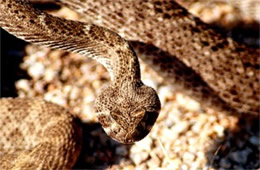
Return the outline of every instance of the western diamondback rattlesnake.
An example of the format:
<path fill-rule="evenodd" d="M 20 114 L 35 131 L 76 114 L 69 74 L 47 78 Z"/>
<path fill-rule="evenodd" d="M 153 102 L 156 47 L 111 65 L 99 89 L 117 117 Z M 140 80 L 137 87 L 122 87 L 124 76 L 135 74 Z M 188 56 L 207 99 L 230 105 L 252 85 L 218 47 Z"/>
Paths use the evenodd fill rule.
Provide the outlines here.
<path fill-rule="evenodd" d="M 151 129 L 158 116 L 160 108 L 160 101 L 155 91 L 151 88 L 145 85 L 141 82 L 139 63 L 135 53 L 125 40 L 115 33 L 104 28 L 89 24 L 57 18 L 35 9 L 26 1 L 0 0 L 0 26 L 16 36 L 33 43 L 44 45 L 49 47 L 62 49 L 77 53 L 94 58 L 105 66 L 110 74 L 112 82 L 108 87 L 104 88 L 95 103 L 95 108 L 99 120 L 107 134 L 116 140 L 123 143 L 132 143 L 141 139 L 146 136 Z M 71 163 L 68 151 L 72 151 L 78 149 L 75 145 L 76 136 L 70 134 L 70 131 L 77 131 L 78 129 L 70 125 L 64 126 L 64 121 L 59 121 L 58 118 L 52 117 L 53 121 L 45 122 L 35 127 L 41 134 L 36 133 L 38 140 L 29 144 L 24 146 L 17 145 L 28 150 L 26 150 L 18 154 L 8 152 L 6 157 L 5 154 L 0 161 L 4 169 L 8 169 L 3 162 L 17 158 L 14 162 L 15 167 L 31 168 L 31 161 L 30 157 L 37 155 L 41 161 L 35 160 L 40 168 L 53 168 L 58 169 L 71 168 Z M 32 101 L 17 99 L 3 99 L 1 105 L 1 125 L 8 128 L 1 129 L 3 139 L 1 139 L 1 150 L 9 151 L 12 146 L 9 146 L 10 139 L 16 138 L 18 136 L 30 135 L 30 129 L 21 127 L 17 127 L 10 132 L 8 127 L 23 121 L 29 123 L 28 118 L 30 121 L 41 122 L 41 119 L 49 120 L 45 118 L 65 111 L 58 107 L 48 109 L 49 105 L 38 100 L 32 99 Z M 65 120 L 66 124 L 71 124 L 72 118 L 68 116 Z M 63 145 L 61 141 L 66 140 L 66 137 L 72 140 Z M 35 114 L 36 110 L 42 114 L 40 115 Z M 47 136 L 50 132 L 54 137 Z M 59 156 L 65 156 L 59 161 Z M 60 134 L 61 130 L 68 131 Z M 28 105 L 35 109 L 30 110 Z M 67 118 L 71 122 L 66 122 Z M 40 141 L 41 136 L 45 136 Z M 15 114 L 14 118 L 11 114 Z M 64 162 L 63 166 L 60 162 Z"/>
<path fill-rule="evenodd" d="M 133 73 L 133 75 L 136 75 L 133 77 L 138 78 L 140 73 L 138 73 L 138 68 L 131 70 L 130 68 L 134 68 L 134 67 L 127 67 L 128 65 L 125 65 L 126 67 L 123 68 L 123 70 L 114 70 L 114 67 L 111 67 L 111 60 L 108 59 L 107 56 L 104 56 L 104 54 L 117 54 L 115 53 L 116 50 L 112 50 L 113 52 L 109 53 L 109 50 L 104 50 L 103 52 L 102 49 L 104 49 L 103 45 L 101 48 L 97 42 L 104 42 L 101 40 L 103 38 L 106 40 L 108 37 L 104 36 L 100 37 L 94 32 L 100 31 L 99 34 L 104 31 L 105 33 L 104 35 L 112 35 L 112 37 L 116 38 L 116 34 L 114 34 L 105 29 L 104 30 L 93 25 L 85 27 L 86 24 L 83 24 L 78 22 L 66 21 L 66 20 L 58 19 L 41 12 L 41 11 L 33 9 L 30 6 L 19 6 L 22 5 L 20 3 L 23 3 L 21 1 L 5 1 L 3 0 L 1 1 L 1 20 L 0 23 L 3 28 L 7 29 L 8 31 L 16 35 L 14 35 L 35 43 L 42 44 L 48 46 L 70 50 L 86 55 L 86 51 L 90 50 L 89 55 L 92 55 L 94 58 L 95 56 L 102 56 L 103 59 L 95 58 L 108 67 L 107 68 L 109 70 L 113 82 L 112 82 L 112 87 L 114 85 L 116 86 L 121 79 L 124 80 L 122 74 L 125 74 L 125 72 L 127 70 Z M 212 45 L 218 45 L 215 48 L 217 48 L 216 51 L 212 49 L 210 51 L 210 54 L 220 55 L 222 53 L 218 49 L 222 41 L 224 41 L 223 37 L 210 29 L 208 32 L 211 32 L 209 34 L 207 32 L 203 34 L 203 31 L 207 31 L 206 29 L 207 27 L 201 22 L 195 19 L 196 22 L 195 26 L 199 28 L 198 30 L 199 35 L 202 35 L 202 38 L 207 38 L 204 41 L 207 41 L 203 43 L 201 39 L 190 47 L 196 46 L 202 48 L 203 46 L 199 46 L 207 43 L 210 39 L 212 37 L 220 41 L 220 44 L 211 41 L 209 46 L 212 47 Z M 133 37 L 129 36 L 128 38 L 131 40 L 136 40 L 136 39 L 132 39 L 134 36 L 139 36 L 140 40 L 146 43 L 149 44 L 150 42 L 151 46 L 140 46 L 142 43 L 132 42 L 132 44 L 140 49 L 139 52 L 142 53 L 142 48 L 155 49 L 152 45 L 152 42 L 158 47 L 164 50 L 165 48 L 167 48 L 169 45 L 165 42 L 161 43 L 165 45 L 165 47 L 160 47 L 160 43 L 153 41 L 147 41 L 147 39 L 151 38 L 150 40 L 154 40 L 145 30 L 143 30 L 144 32 L 140 32 L 141 35 L 133 35 Z M 40 168 L 44 168 L 44 165 L 46 168 L 55 168 L 58 167 L 58 168 L 70 167 L 73 164 L 73 161 L 66 159 L 65 157 L 63 160 L 59 160 L 65 164 L 58 164 L 52 156 L 48 156 L 49 160 L 41 159 L 44 163 L 40 164 L 41 162 L 38 163 Z M 4 112 L 10 114 L 10 110 L 17 110 L 17 108 L 13 106 L 19 106 L 19 103 L 25 104 L 25 106 L 22 106 L 23 109 L 26 106 L 26 108 L 29 108 L 28 105 L 34 103 L 27 99 L 23 101 L 22 99 L 12 99 L 3 100 L 3 104 L 1 103 L 4 109 L 1 110 L 7 109 L 7 112 Z M 222 58 L 227 56 L 236 54 L 238 56 L 238 59 L 233 61 L 243 64 L 243 60 L 241 59 L 248 60 L 243 58 L 243 55 L 250 53 L 246 49 L 244 49 L 245 52 L 242 52 L 235 48 L 241 47 L 232 41 L 226 44 L 222 48 L 227 50 L 226 48 L 230 47 L 234 51 L 230 54 L 227 51 L 224 52 L 226 55 L 221 55 Z M 173 6 L 170 6 L 176 10 L 176 14 L 178 17 L 183 18 L 180 23 L 176 23 L 178 25 L 179 24 L 180 27 L 184 27 L 185 23 L 189 25 L 191 21 L 193 21 L 194 18 L 185 19 L 186 16 L 192 17 L 186 13 L 183 12 L 184 9 L 181 8 L 178 5 L 173 2 L 170 2 Z M 157 49 L 156 51 L 152 51 L 149 53 L 149 50 L 145 50 L 148 51 L 148 57 L 155 54 L 161 54 L 166 57 L 166 62 L 158 60 L 162 65 L 165 64 L 168 70 L 170 70 L 170 64 L 167 63 L 169 61 L 173 63 L 176 59 L 172 59 L 172 56 L 170 54 L 174 54 L 171 52 L 171 49 L 168 51 L 168 49 L 164 51 Z M 243 101 L 239 101 L 237 107 L 241 112 L 248 112 L 257 114 L 256 109 L 259 108 L 259 105 L 257 103 L 253 103 L 252 107 L 251 105 L 248 107 L 248 103 L 245 103 Z M 129 109 L 128 107 L 132 106 L 133 108 L 137 109 L 134 104 L 136 103 L 132 101 L 119 99 L 118 101 L 119 102 L 118 106 L 121 107 L 116 109 L 117 113 L 119 113 L 121 108 L 124 111 L 129 112 L 125 110 Z M 113 5 L 118 6 L 120 4 L 121 6 L 127 6 L 132 5 L 129 11 L 133 10 L 134 8 L 139 9 L 143 9 L 145 14 L 145 7 L 147 7 L 147 4 L 137 3 L 137 6 L 135 6 L 129 2 L 126 2 L 131 4 L 120 4 L 120 3 L 110 4 L 112 7 Z M 64 150 L 77 148 L 75 143 L 68 147 L 66 144 L 55 148 L 53 152 L 57 155 L 62 155 L 63 147 L 67 148 Z M 128 94 L 133 94 L 131 92 L 133 88 L 131 85 L 125 84 L 125 82 L 121 82 L 123 87 L 126 89 L 130 89 L 130 91 L 123 91 L 123 93 L 117 93 L 122 94 L 122 97 L 129 97 L 132 96 Z M 185 55 L 190 54 L 191 57 L 197 54 L 194 54 L 196 51 L 198 55 L 202 53 L 199 48 L 192 48 L 192 52 L 184 50 L 183 54 L 185 57 L 190 57 L 190 56 Z M 23 157 L 26 153 L 23 153 L 21 157 L 18 156 L 18 159 L 14 161 L 22 162 L 28 167 L 33 166 L 30 164 L 30 159 L 26 160 L 26 157 Z M 256 90 L 258 90 L 258 86 L 253 84 L 255 86 L 251 87 L 251 89 L 249 88 L 249 91 L 247 87 L 246 92 L 253 92 L 253 97 L 250 97 L 251 99 L 256 101 Z M 131 55 L 133 57 L 131 61 L 131 58 L 128 59 L 130 66 L 136 65 L 138 67 L 138 62 L 135 56 L 131 51 L 128 51 Z M 253 69 L 253 71 L 248 68 L 253 74 L 251 77 L 245 79 L 251 82 L 250 83 L 255 83 L 257 78 L 255 76 L 258 71 Z M 153 101 L 153 98 L 145 98 L 149 100 L 152 99 L 152 102 L 149 101 L 147 103 L 152 104 L 152 102 L 157 103 L 156 108 L 148 108 L 153 110 L 148 110 L 149 111 L 155 110 L 158 113 L 159 108 L 158 101 Z M 89 27 L 89 32 L 91 29 L 92 31 L 95 30 L 92 35 L 96 35 L 92 37 L 86 35 L 86 32 L 77 32 L 77 30 L 84 30 L 87 31 Z M 39 107 L 36 110 L 40 110 L 39 108 L 47 108 L 43 105 L 47 105 L 49 108 L 51 104 L 44 104 L 41 100 L 35 100 L 36 103 L 43 103 L 39 104 Z M 116 115 L 112 113 L 112 117 L 119 120 L 125 120 L 126 118 L 122 118 L 123 115 L 117 114 Z M 121 27 L 111 28 L 111 29 L 126 28 L 125 35 L 127 39 L 127 35 L 129 32 L 127 32 L 127 26 L 123 24 Z M 212 63 L 212 61 L 208 63 L 206 61 L 206 66 L 212 65 L 212 67 L 216 69 L 218 65 L 216 63 Z M 114 18 L 116 22 L 118 18 L 113 16 L 113 14 L 107 14 L 107 16 L 112 15 L 111 20 L 108 19 L 108 25 L 110 24 L 109 21 L 114 22 Z M 114 44 L 108 44 L 108 46 L 114 46 L 114 48 L 118 45 L 122 46 L 123 45 L 116 41 L 113 42 Z M 11 156 L 5 157 L 4 160 L 10 160 L 16 157 L 15 154 L 11 154 Z M 194 61 L 186 64 L 190 64 L 191 67 L 196 71 L 194 68 L 198 67 Z M 203 71 L 207 71 L 207 69 L 205 68 L 201 70 L 197 69 L 197 72 L 203 77 Z M 56 128 L 56 124 L 51 122 L 46 127 L 50 127 L 53 126 L 54 132 Z M 109 8 L 109 2 L 102 4 L 100 7 Z M 231 103 L 233 102 L 229 100 L 230 96 L 224 96 L 226 102 Z M 191 35 L 189 33 L 185 34 L 185 31 L 187 29 L 179 28 L 184 30 L 184 33 L 182 31 L 181 34 L 184 34 L 184 37 L 188 37 L 187 35 Z M 213 84 L 217 87 L 220 85 L 217 83 L 216 86 L 214 82 L 206 81 L 211 86 Z M 152 120 L 150 122 L 154 122 L 157 116 L 157 113 L 152 116 Z M 140 112 L 137 112 L 137 117 L 143 114 L 144 110 L 141 109 Z M 81 3 L 77 3 L 77 1 L 71 1 L 72 2 L 75 2 L 69 5 L 73 7 L 73 4 L 83 5 Z M 137 122 L 140 122 L 141 116 L 138 121 L 138 118 L 133 120 L 134 126 Z M 254 56 L 258 53 L 252 54 L 252 64 L 255 64 Z M 216 92 L 222 92 L 223 89 L 214 89 Z M 100 102 L 106 102 L 108 98 L 101 99 Z M 37 149 L 33 153 L 36 154 L 41 154 L 42 152 L 37 151 Z M 172 76 L 174 76 L 171 72 L 168 73 L 168 77 L 170 75 L 171 78 L 174 79 Z M 105 127 L 109 126 L 106 123 L 109 122 L 106 120 L 105 123 L 102 124 Z M 135 134 L 132 137 L 137 137 L 135 139 L 139 139 L 141 137 Z M 232 75 L 232 71 L 234 70 L 227 70 L 227 73 Z M 130 32 L 130 35 L 138 32 L 136 30 L 132 30 L 133 33 Z M 59 39 L 56 39 L 59 33 L 62 33 L 63 37 L 58 36 Z M 219 63 L 218 64 L 225 64 L 226 67 L 229 63 L 228 61 L 226 64 L 225 62 Z M 94 47 L 95 46 L 97 51 L 96 50 L 88 47 L 92 45 Z M 138 127 L 136 132 L 142 132 L 142 130 Z M 123 107 L 126 103 L 123 103 L 124 101 L 128 102 L 126 108 Z M 184 65 L 178 66 L 180 68 L 186 69 Z M 109 108 L 116 105 L 113 103 L 108 106 Z M 10 118 L 4 118 L 0 120 L 9 119 L 16 120 L 11 117 Z M 112 64 L 114 66 L 121 62 L 119 61 Z M 175 51 L 177 58 L 179 54 L 179 51 Z M 76 138 L 72 134 L 71 141 L 76 140 L 72 138 Z M 55 140 L 51 138 L 47 138 L 50 142 Z M 173 41 L 173 44 L 176 44 L 177 49 L 179 44 Z M 103 93 L 103 95 L 101 94 L 100 98 L 107 96 Z M 108 119 L 100 116 L 100 120 Z M 49 143 L 45 147 L 48 148 L 51 147 Z M 73 25 L 73 28 L 78 28 L 70 32 Z M 118 36 L 119 41 L 123 42 L 126 45 L 124 41 L 120 39 Z M 138 84 L 141 82 L 135 82 L 137 86 L 134 87 L 138 87 Z M 198 97 L 202 94 L 200 90 L 199 91 Z M 120 95 L 114 93 L 115 97 L 120 96 Z M 113 129 L 113 128 L 107 128 L 106 131 L 111 131 L 109 129 Z M 121 140 L 122 142 L 128 142 L 128 141 L 122 141 L 123 139 L 121 138 L 118 139 Z M 151 7 L 152 2 L 148 2 L 148 8 L 150 3 Z M 66 41 L 68 46 L 63 46 Z M 33 109 L 28 111 L 33 114 Z M 145 93 L 144 91 L 140 91 L 137 93 Z M 136 99 L 136 93 L 132 99 Z M 77 9 L 84 9 L 82 6 L 80 8 L 77 7 Z M 59 28 L 63 26 L 64 29 L 60 30 Z M 87 48 L 87 50 L 83 51 L 82 48 Z M 190 80 L 193 80 L 194 77 L 191 76 Z M 57 152 L 60 148 L 62 150 L 61 152 Z M 72 39 L 75 38 L 75 35 L 78 36 L 77 39 Z M 170 54 L 166 54 L 165 51 L 168 51 Z M 52 149 L 50 149 L 50 152 L 46 152 L 49 155 Z M 115 12 L 115 14 L 118 14 L 115 11 L 112 10 L 111 12 Z M 66 33 L 73 33 L 71 35 L 68 35 Z M 123 51 L 128 49 L 118 49 Z M 219 73 L 217 72 L 218 70 L 213 70 L 216 71 L 217 76 Z M 244 100 L 247 96 L 242 96 Z M 110 125 L 115 128 L 115 124 Z M 133 17 L 139 17 L 132 14 Z M 143 16 L 149 19 L 149 16 Z M 242 78 L 243 81 L 243 73 L 240 78 Z M 190 85 L 191 82 L 188 82 L 187 85 Z M 48 111 L 42 111 L 47 114 Z M 58 118 L 52 118 L 58 121 Z M 15 164 L 19 166 L 24 164 Z M 89 16 L 93 17 L 90 12 Z M 95 4 L 92 6 L 92 8 L 96 6 Z M 40 27 L 41 31 L 37 31 Z M 80 46 L 77 46 L 75 44 L 80 44 Z M 123 54 L 120 55 L 125 56 L 127 58 L 126 55 Z M 206 73 L 210 75 L 212 72 Z M 154 21 L 154 18 L 151 18 L 152 21 Z M 115 57 L 115 60 L 120 59 Z M 237 79 L 232 79 L 231 82 Z M 98 112 L 100 108 L 97 107 Z M 60 110 L 58 108 L 53 110 Z M 102 22 L 101 24 L 107 25 Z M 70 2 L 70 1 L 64 1 L 64 2 Z M 8 3 L 12 4 L 8 6 Z M 122 16 L 125 16 L 124 12 Z M 10 21 L 16 21 L 11 23 Z M 150 23 L 152 26 L 154 23 Z M 153 33 L 152 35 L 158 35 Z M 239 68 L 239 65 L 235 68 Z M 209 103 L 213 103 L 214 100 Z M 132 105 L 129 102 L 133 102 Z M 236 107 L 236 105 L 233 105 L 233 107 Z M 60 128 L 64 126 L 62 124 Z M 113 131 L 111 135 L 113 137 Z M 45 164 L 47 161 L 49 164 Z M 159 12 L 160 15 L 160 10 L 156 12 Z M 108 4 L 108 6 L 103 5 Z M 161 8 L 165 10 L 164 7 Z M 94 11 L 89 9 L 89 11 Z M 158 16 L 159 19 L 161 15 Z M 22 20 L 19 19 L 20 16 Z M 167 19 L 167 17 L 162 19 Z M 160 35 L 158 37 L 163 37 Z M 155 65 L 155 60 L 153 64 Z M 196 88 L 194 88 L 196 93 Z M 120 138 L 120 133 L 118 134 Z M 28 157 L 30 158 L 30 153 Z M 175 15 L 171 14 L 170 16 Z M 120 19 L 119 22 L 121 25 Z M 172 27 L 173 30 L 175 27 Z M 205 30 L 202 30 L 205 27 Z M 190 70 L 187 71 L 190 73 Z M 241 83 L 240 85 L 244 86 Z M 110 88 L 107 89 L 110 91 Z M 227 92 L 229 95 L 230 92 Z M 91 3 L 89 5 L 91 7 Z M 141 6 L 138 7 L 139 4 Z M 17 16 L 17 18 L 13 16 Z M 100 22 L 100 20 L 96 20 Z M 185 41 L 185 43 L 189 43 Z M 167 55 L 169 55 L 167 59 Z M 163 70 L 163 66 L 161 70 Z M 239 77 L 239 75 L 235 75 Z M 126 77 L 126 79 L 130 77 Z M 228 81 L 223 83 L 227 83 Z M 142 125 L 142 121 L 140 125 Z M 142 134 L 146 134 L 147 132 Z M 2 136 L 6 136 L 6 134 Z M 118 136 L 114 136 L 114 137 L 118 137 Z M 244 74 L 249 73 L 247 72 Z M 181 80 L 184 81 L 185 79 Z M 139 100 L 141 101 L 140 97 Z M 162 6 L 163 4 L 160 4 Z M 86 14 L 86 11 L 84 12 Z M 106 13 L 103 14 L 106 15 Z M 34 33 L 33 36 L 32 33 Z M 177 36 L 174 34 L 174 36 Z M 160 40 L 163 41 L 163 39 Z M 205 49 L 203 49 L 204 52 Z M 113 55 L 111 55 L 111 58 Z M 219 60 L 219 58 L 216 59 Z M 203 82 L 203 80 L 200 81 Z M 154 92 L 151 92 L 153 94 Z M 205 98 L 207 98 L 208 95 Z M 230 98 L 233 99 L 233 97 Z M 123 124 L 124 122 L 121 122 Z"/>
<path fill-rule="evenodd" d="M 259 112 L 259 77 L 259 73 L 260 57 L 259 59 L 260 50 L 248 48 L 243 45 L 239 44 L 224 36 L 214 30 L 189 13 L 174 1 L 156 1 L 152 0 L 144 2 L 142 1 L 98 1 L 76 0 L 72 1 L 58 0 L 58 2 L 76 10 L 84 15 L 87 21 L 96 24 L 101 25 L 114 31 L 126 39 L 132 41 L 132 45 L 138 53 L 145 54 L 144 57 L 140 55 L 141 58 L 151 63 L 154 68 L 161 72 L 170 81 L 188 89 L 193 96 L 207 105 L 214 106 L 222 100 L 229 105 L 241 112 L 256 114 Z M 181 63 L 176 65 L 177 59 L 183 62 L 185 65 Z M 200 78 L 193 74 L 193 69 L 200 77 Z M 186 70 L 181 72 L 184 68 Z"/>

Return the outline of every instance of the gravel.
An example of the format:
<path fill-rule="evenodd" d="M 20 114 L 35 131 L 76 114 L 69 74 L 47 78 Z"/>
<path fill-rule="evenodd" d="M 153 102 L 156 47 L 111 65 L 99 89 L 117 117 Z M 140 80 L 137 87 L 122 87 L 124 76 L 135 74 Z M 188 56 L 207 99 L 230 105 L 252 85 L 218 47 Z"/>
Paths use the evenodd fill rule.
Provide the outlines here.
<path fill-rule="evenodd" d="M 254 169 L 259 168 L 259 153 L 260 149 L 259 134 L 259 123 L 258 118 L 246 119 L 227 115 L 223 113 L 215 111 L 209 108 L 201 108 L 199 103 L 180 93 L 175 92 L 173 87 L 169 84 L 146 64 L 141 61 L 142 78 L 145 83 L 155 88 L 159 95 L 162 105 L 161 113 L 157 121 L 150 134 L 144 139 L 132 145 L 123 145 L 116 142 L 109 138 L 104 132 L 98 122 L 93 107 L 95 99 L 100 91 L 100 89 L 109 83 L 109 76 L 103 66 L 88 58 L 62 51 L 52 50 L 32 45 L 26 47 L 26 55 L 21 66 L 22 69 L 26 70 L 31 79 L 21 79 L 16 82 L 17 93 L 21 97 L 26 97 L 41 96 L 47 100 L 60 105 L 69 109 L 84 122 L 83 127 L 84 135 L 83 148 L 80 158 L 75 166 L 76 169 L 124 169 L 128 170 L 135 169 L 183 169 Z M 78 15 L 63 7 L 56 15 L 63 16 L 79 19 Z M 226 13 L 232 11 L 230 8 L 224 8 Z M 196 6 L 195 11 L 200 7 Z"/>

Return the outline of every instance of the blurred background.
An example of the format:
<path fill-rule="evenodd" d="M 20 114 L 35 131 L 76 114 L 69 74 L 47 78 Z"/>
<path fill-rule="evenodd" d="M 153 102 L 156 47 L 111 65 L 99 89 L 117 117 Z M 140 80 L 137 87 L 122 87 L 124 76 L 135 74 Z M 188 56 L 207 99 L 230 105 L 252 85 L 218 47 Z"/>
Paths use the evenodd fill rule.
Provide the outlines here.
<path fill-rule="evenodd" d="M 156 124 L 149 135 L 143 140 L 133 145 L 122 145 L 110 139 L 103 131 L 96 118 L 93 108 L 94 101 L 100 89 L 109 82 L 109 76 L 103 66 L 88 58 L 58 50 L 52 50 L 30 44 L 18 39 L 1 29 L 1 80 L 1 89 L 0 93 L 1 97 L 30 97 L 41 96 L 47 100 L 68 108 L 84 122 L 84 144 L 80 158 L 75 166 L 76 169 L 155 169 L 159 167 L 163 169 L 259 169 L 260 140 L 259 129 L 259 118 L 241 118 L 227 115 L 214 110 L 201 108 L 199 103 L 181 93 L 176 93 L 171 85 L 166 84 L 163 78 L 154 71 L 145 63 L 141 61 L 142 77 L 144 82 L 157 90 L 162 104 L 162 109 Z M 259 25 L 260 19 L 260 0 L 176 0 L 192 13 L 233 39 L 254 48 L 259 48 L 260 40 L 260 29 Z M 84 18 L 67 8 L 54 5 L 51 0 L 33 0 L 35 7 L 45 10 L 54 15 L 65 18 L 84 21 Z"/>

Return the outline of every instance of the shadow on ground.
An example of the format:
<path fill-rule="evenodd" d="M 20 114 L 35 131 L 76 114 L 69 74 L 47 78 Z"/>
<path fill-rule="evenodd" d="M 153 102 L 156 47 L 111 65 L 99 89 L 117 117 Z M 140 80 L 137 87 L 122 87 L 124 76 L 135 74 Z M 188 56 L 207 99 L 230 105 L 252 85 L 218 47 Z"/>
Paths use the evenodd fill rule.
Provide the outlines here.
<path fill-rule="evenodd" d="M 207 153 L 208 161 L 208 165 L 216 169 L 222 168 L 229 169 L 256 169 L 260 167 L 259 158 L 260 160 L 259 141 L 260 130 L 259 123 L 259 117 L 250 117 L 247 115 L 241 117 L 234 128 L 235 129 L 225 129 L 225 134 L 223 138 L 219 138 L 215 140 L 216 142 L 213 148 L 208 150 L 212 150 Z"/>
<path fill-rule="evenodd" d="M 15 87 L 15 82 L 20 79 L 25 78 L 29 78 L 26 73 L 26 72 L 20 69 L 19 66 L 23 59 L 25 52 L 24 54 L 24 49 L 27 44 L 29 44 L 24 41 L 19 39 L 11 35 L 1 28 L 0 29 L 0 48 L 1 66 L 0 77 L 1 75 L 0 82 L 0 97 L 16 97 L 17 93 Z"/>
<path fill-rule="evenodd" d="M 117 150 L 119 147 L 124 145 L 112 140 L 109 136 L 108 137 L 101 127 L 102 126 L 98 123 L 84 123 L 83 125 L 82 123 L 83 131 L 83 144 L 80 156 L 78 160 L 73 169 L 106 169 L 112 166 L 113 165 L 119 164 L 123 157 L 121 156 L 120 155 L 121 150 Z M 124 153 L 129 153 L 129 151 L 132 145 L 125 145 L 123 146 L 127 146 L 122 148 L 126 149 Z M 124 155 L 124 159 L 126 159 L 125 157 Z"/>

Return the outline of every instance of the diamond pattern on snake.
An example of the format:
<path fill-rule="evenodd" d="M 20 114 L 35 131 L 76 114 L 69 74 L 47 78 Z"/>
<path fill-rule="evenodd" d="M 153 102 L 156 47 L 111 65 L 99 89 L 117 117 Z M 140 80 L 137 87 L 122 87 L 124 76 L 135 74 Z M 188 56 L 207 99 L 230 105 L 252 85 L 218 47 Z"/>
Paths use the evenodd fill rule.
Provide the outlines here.
<path fill-rule="evenodd" d="M 93 1 L 63 0 L 55 1 L 83 13 L 88 22 L 71 21 L 56 17 L 34 8 L 25 0 L 0 0 L 0 26 L 10 33 L 24 40 L 35 44 L 76 53 L 96 60 L 105 66 L 111 76 L 111 84 L 102 90 L 95 103 L 95 109 L 100 123 L 108 135 L 119 142 L 129 144 L 143 139 L 152 128 L 159 114 L 161 106 L 158 95 L 154 89 L 144 84 L 141 80 L 139 61 L 135 51 L 146 61 L 150 63 L 154 69 L 159 71 L 170 83 L 175 83 L 177 87 L 193 97 L 207 107 L 211 107 L 237 114 L 259 114 L 259 99 L 257 95 L 259 91 L 259 68 L 259 50 L 251 49 L 237 43 L 215 31 L 199 20 L 173 1 Z M 0 147 L 1 154 L 0 165 L 2 169 L 32 168 L 47 169 L 45 168 L 57 169 L 72 168 L 79 154 L 81 146 L 81 130 L 76 118 L 63 108 L 37 98 L 19 98 L 13 99 L 0 99 L 1 105 L 0 123 L 3 127 L 0 131 L 1 136 Z"/>

